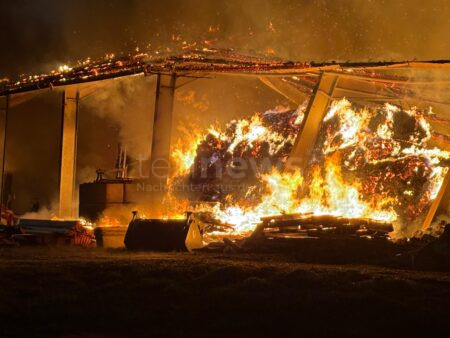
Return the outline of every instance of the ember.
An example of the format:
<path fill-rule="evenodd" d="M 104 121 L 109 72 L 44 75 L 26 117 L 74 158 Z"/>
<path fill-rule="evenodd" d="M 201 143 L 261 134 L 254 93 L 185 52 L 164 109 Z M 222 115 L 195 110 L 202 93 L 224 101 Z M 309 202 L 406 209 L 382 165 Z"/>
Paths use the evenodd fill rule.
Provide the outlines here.
<path fill-rule="evenodd" d="M 60 336 L 269 337 L 299 336 L 324 337 L 408 336 L 445 337 L 450 316 L 450 129 L 450 1 L 266 0 L 262 1 L 148 0 L 81 0 L 50 1 L 0 1 L 2 44 L 0 59 L 0 265 L 2 288 L 0 292 L 0 337 Z"/>
<path fill-rule="evenodd" d="M 218 221 L 234 226 L 226 231 L 230 233 L 247 233 L 253 230 L 262 218 L 287 213 L 297 213 L 356 218 L 366 218 L 378 221 L 395 223 L 393 237 L 410 236 L 418 228 L 411 225 L 421 217 L 436 195 L 448 169 L 450 153 L 436 149 L 425 148 L 430 136 L 430 127 L 424 118 L 430 111 L 425 112 L 414 109 L 405 112 L 390 104 L 379 107 L 355 109 L 348 100 L 344 99 L 333 103 L 325 116 L 321 134 L 316 144 L 312 166 L 302 174 L 298 171 L 292 173 L 279 171 L 286 163 L 302 120 L 304 107 L 296 111 L 276 111 L 254 116 L 247 120 L 235 121 L 229 124 L 225 132 L 210 130 L 207 135 L 194 141 L 188 152 L 184 153 L 179 149 L 175 150 L 175 161 L 189 157 L 189 161 L 178 162 L 179 172 L 172 182 L 193 182 L 204 187 L 197 195 L 189 198 L 199 202 L 218 202 L 214 204 L 197 203 L 196 211 L 211 212 Z M 252 172 L 247 164 L 245 174 L 237 178 L 228 172 L 217 171 L 218 165 L 232 166 L 242 158 L 246 161 L 252 160 L 260 166 L 266 160 L 265 172 Z M 225 187 L 234 186 L 245 181 L 244 187 L 239 191 L 226 191 Z M 190 174 L 186 170 L 186 163 L 192 163 Z M 196 158 L 192 159 L 195 150 Z M 274 159 L 281 160 L 277 164 Z"/>

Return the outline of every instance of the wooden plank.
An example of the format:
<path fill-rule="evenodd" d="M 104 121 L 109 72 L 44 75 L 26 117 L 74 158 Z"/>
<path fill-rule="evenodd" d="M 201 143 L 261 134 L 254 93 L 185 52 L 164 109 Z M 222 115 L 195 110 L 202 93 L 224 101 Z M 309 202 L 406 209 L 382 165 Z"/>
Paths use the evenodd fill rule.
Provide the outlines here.
<path fill-rule="evenodd" d="M 363 227 L 372 231 L 387 232 L 393 231 L 393 227 L 391 223 L 382 222 L 366 218 L 349 218 L 330 215 L 323 215 L 301 214 L 292 214 L 278 215 L 261 218 L 262 223 L 264 228 L 277 228 L 299 226 L 306 229 L 313 228 L 317 228 L 318 226 L 333 227 L 342 227 L 347 228 L 353 226 Z"/>

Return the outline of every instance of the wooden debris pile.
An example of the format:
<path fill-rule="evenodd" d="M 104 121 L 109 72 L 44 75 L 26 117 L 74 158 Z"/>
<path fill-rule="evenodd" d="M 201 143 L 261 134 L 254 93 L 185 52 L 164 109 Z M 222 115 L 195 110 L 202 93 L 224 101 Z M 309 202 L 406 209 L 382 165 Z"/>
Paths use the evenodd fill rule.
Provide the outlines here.
<path fill-rule="evenodd" d="M 362 248 L 367 246 L 369 242 L 386 243 L 386 246 L 392 242 L 388 240 L 388 234 L 394 230 L 392 224 L 364 218 L 348 218 L 329 215 L 316 215 L 308 214 L 286 214 L 267 217 L 262 218 L 260 223 L 249 237 L 243 238 L 222 238 L 223 242 L 215 241 L 200 250 L 209 251 L 238 252 L 239 251 L 252 251 L 262 249 L 269 247 L 278 251 L 283 251 L 301 247 L 305 245 L 313 249 L 315 247 L 323 247 L 324 243 L 327 245 L 335 245 L 332 243 L 360 243 Z"/>
<path fill-rule="evenodd" d="M 284 215 L 272 216 L 262 218 L 260 225 L 256 228 L 251 237 L 254 238 L 261 236 L 268 238 L 302 238 L 341 237 L 380 238 L 387 238 L 389 232 L 393 231 L 393 224 L 362 218 L 348 218 L 329 215 L 297 214 L 288 214 Z"/>

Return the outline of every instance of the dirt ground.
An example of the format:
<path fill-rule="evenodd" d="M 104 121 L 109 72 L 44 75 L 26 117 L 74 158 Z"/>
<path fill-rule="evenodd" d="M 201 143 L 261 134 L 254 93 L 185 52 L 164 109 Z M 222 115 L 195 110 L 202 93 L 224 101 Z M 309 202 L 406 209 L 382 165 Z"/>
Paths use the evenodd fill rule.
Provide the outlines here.
<path fill-rule="evenodd" d="M 63 336 L 107 337 L 152 336 L 178 337 L 195 336 L 235 337 L 240 336 L 330 336 L 345 335 L 349 337 L 374 336 L 432 336 L 448 334 L 450 311 L 450 273 L 404 270 L 376 266 L 348 264 L 328 265 L 300 263 L 298 258 L 275 254 L 149 253 L 132 253 L 121 250 L 34 247 L 36 248 L 0 248 L 0 337 Z"/>

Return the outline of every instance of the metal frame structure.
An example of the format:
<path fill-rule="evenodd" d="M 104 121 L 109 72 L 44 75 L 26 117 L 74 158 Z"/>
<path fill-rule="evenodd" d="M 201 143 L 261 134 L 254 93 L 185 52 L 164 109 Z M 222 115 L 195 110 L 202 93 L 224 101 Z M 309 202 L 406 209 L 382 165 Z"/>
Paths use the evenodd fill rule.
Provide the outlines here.
<path fill-rule="evenodd" d="M 90 84 L 74 84 L 54 89 L 62 92 L 61 110 L 62 114 L 61 133 L 59 192 L 59 218 L 73 218 L 77 216 L 77 209 L 74 203 L 76 188 L 76 166 L 77 148 L 78 118 L 81 100 L 90 95 L 105 85 L 104 80 Z M 155 167 L 159 167 L 155 175 L 151 175 L 150 180 L 151 184 L 165 184 L 169 170 L 168 166 L 163 161 L 169 161 L 170 153 L 173 105 L 175 90 L 180 87 L 201 77 L 185 76 L 174 73 L 168 74 L 158 73 L 155 95 L 155 102 L 150 164 L 155 163 Z M 0 96 L 0 164 L 2 171 L 0 178 L 0 186 L 3 187 L 3 173 L 5 165 L 7 116 L 11 106 L 11 95 Z M 48 91 L 48 88 L 34 91 L 14 94 L 14 106 L 21 104 L 44 92 Z M 0 199 L 2 199 L 1 193 L 4 189 L 0 189 Z M 181 81 L 182 77 L 188 80 Z M 161 162 L 159 166 L 157 161 Z"/>
<path fill-rule="evenodd" d="M 76 217 L 73 204 L 75 188 L 75 173 L 77 138 L 77 123 L 80 99 L 95 90 L 96 85 L 89 87 L 86 83 L 98 84 L 102 80 L 138 74 L 157 75 L 157 80 L 150 164 L 160 159 L 168 159 L 170 154 L 170 142 L 174 96 L 179 77 L 192 78 L 189 83 L 204 74 L 232 74 L 258 77 L 265 84 L 298 105 L 311 91 L 312 96 L 305 114 L 305 121 L 290 155 L 302 159 L 306 165 L 308 156 L 315 144 L 323 118 L 332 100 L 345 97 L 352 101 L 363 103 L 378 102 L 386 102 L 401 103 L 406 100 L 421 100 L 420 98 L 395 95 L 386 84 L 399 84 L 406 85 L 413 84 L 400 77 L 379 76 L 355 74 L 353 69 L 369 72 L 391 69 L 426 68 L 450 68 L 450 61 L 398 62 L 350 63 L 339 64 L 333 63 L 266 62 L 241 60 L 235 61 L 220 57 L 200 59 L 196 56 L 191 59 L 185 57 L 164 59 L 153 63 L 145 63 L 139 59 L 119 60 L 112 66 L 112 60 L 96 65 L 74 69 L 71 73 L 47 76 L 40 79 L 11 85 L 0 93 L 0 164 L 3 168 L 0 183 L 2 188 L 5 156 L 7 118 L 12 96 L 16 105 L 21 103 L 42 92 L 54 89 L 63 88 L 61 141 L 60 196 L 60 217 Z M 309 87 L 302 93 L 288 85 L 281 76 L 310 76 L 319 78 L 315 87 Z M 440 203 L 446 199 L 450 178 L 449 173 L 424 222 L 424 227 L 429 225 Z M 152 181 L 165 183 L 165 178 L 169 169 L 159 168 L 162 172 Z M 103 72 L 97 75 L 96 69 L 107 69 Z M 450 80 L 446 80 L 446 85 L 450 85 Z"/>
<path fill-rule="evenodd" d="M 339 73 L 333 72 L 321 71 L 318 81 L 305 113 L 304 122 L 294 145 L 291 156 L 297 158 L 305 163 L 315 144 L 321 125 L 323 119 L 332 100 L 338 100 L 346 97 L 350 101 L 364 104 L 376 102 L 384 102 L 401 103 L 403 100 L 397 96 L 392 95 L 385 87 L 382 82 L 373 82 L 368 78 L 345 76 Z"/>

